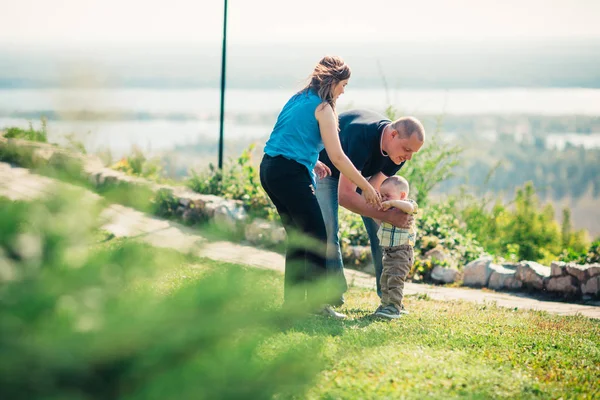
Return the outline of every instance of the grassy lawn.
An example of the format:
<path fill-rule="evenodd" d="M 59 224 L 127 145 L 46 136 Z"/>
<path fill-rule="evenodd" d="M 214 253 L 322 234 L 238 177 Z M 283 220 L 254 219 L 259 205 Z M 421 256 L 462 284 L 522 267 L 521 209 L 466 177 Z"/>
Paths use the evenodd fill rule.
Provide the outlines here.
<path fill-rule="evenodd" d="M 527 398 L 592 397 L 600 395 L 600 324 L 584 318 L 554 316 L 536 312 L 516 311 L 493 306 L 484 306 L 461 302 L 442 302 L 412 297 L 407 299 L 406 304 L 412 313 L 395 322 L 382 321 L 372 318 L 369 313 L 377 303 L 377 297 L 369 290 L 352 290 L 348 296 L 347 312 L 352 319 L 345 322 L 315 320 L 305 325 L 298 325 L 293 333 L 287 333 L 273 340 L 272 346 L 286 346 L 286 342 L 302 337 L 318 335 L 324 339 L 322 354 L 326 366 L 321 373 L 316 386 L 309 393 L 311 398 L 437 398 L 463 397 L 472 398 L 517 397 Z"/>
<path fill-rule="evenodd" d="M 411 313 L 393 322 L 370 317 L 379 300 L 372 291 L 352 288 L 342 309 L 350 318 L 341 322 L 314 316 L 286 314 L 280 311 L 284 278 L 276 272 L 213 261 L 137 243 L 132 239 L 117 239 L 97 229 L 93 215 L 81 210 L 85 203 L 67 196 L 49 200 L 44 207 L 36 203 L 16 203 L 0 199 L 0 384 L 5 398 L 55 399 L 259 399 L 482 398 L 600 398 L 600 321 L 461 302 L 438 302 L 424 296 L 408 297 L 405 305 Z"/>
<path fill-rule="evenodd" d="M 582 317 L 565 317 L 530 311 L 516 311 L 491 305 L 479 305 L 463 302 L 439 302 L 420 296 L 407 297 L 405 305 L 412 313 L 396 321 L 384 321 L 369 316 L 377 305 L 378 297 L 371 291 L 353 288 L 347 295 L 347 304 L 341 309 L 349 315 L 349 320 L 340 321 L 311 317 L 293 322 L 280 332 L 266 338 L 259 347 L 260 358 L 270 360 L 286 349 L 309 343 L 319 365 L 317 375 L 301 398 L 327 399 L 350 398 L 364 399 L 373 398 L 494 398 L 598 398 L 600 394 L 600 322 Z M 270 291 L 273 295 L 270 307 L 278 309 L 283 284 L 281 275 L 270 271 L 256 271 L 244 267 L 200 259 L 188 259 L 177 255 L 182 262 L 163 271 L 152 281 L 144 282 L 160 293 L 171 293 L 187 281 L 199 279 L 210 270 L 242 269 L 249 274 L 260 273 L 263 284 L 259 291 Z"/>

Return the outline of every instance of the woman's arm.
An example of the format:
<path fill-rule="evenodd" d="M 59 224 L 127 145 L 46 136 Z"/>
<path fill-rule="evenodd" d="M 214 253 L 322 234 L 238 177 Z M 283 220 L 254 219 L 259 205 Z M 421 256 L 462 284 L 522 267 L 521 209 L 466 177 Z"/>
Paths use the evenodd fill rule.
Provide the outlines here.
<path fill-rule="evenodd" d="M 363 195 L 369 204 L 373 205 L 379 208 L 381 204 L 381 199 L 379 194 L 369 183 L 354 166 L 343 151 L 339 138 L 337 121 L 333 110 L 329 104 L 320 104 L 315 111 L 315 116 L 318 121 L 321 135 L 326 151 L 331 161 L 342 174 L 355 184 L 362 189 Z"/>

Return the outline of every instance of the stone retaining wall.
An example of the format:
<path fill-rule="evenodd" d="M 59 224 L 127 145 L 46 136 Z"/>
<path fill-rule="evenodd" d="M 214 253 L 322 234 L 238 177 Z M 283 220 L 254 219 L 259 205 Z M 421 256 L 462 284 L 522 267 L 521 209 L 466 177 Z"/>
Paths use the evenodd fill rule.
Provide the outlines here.
<path fill-rule="evenodd" d="M 518 263 L 501 265 L 493 263 L 492 258 L 481 258 L 471 262 L 464 267 L 463 284 L 474 287 L 487 287 L 497 290 L 513 290 L 523 288 L 536 291 L 554 293 L 565 298 L 577 298 L 590 299 L 600 296 L 600 264 L 591 264 L 581 265 L 556 261 L 548 267 L 532 261 L 522 261 Z"/>

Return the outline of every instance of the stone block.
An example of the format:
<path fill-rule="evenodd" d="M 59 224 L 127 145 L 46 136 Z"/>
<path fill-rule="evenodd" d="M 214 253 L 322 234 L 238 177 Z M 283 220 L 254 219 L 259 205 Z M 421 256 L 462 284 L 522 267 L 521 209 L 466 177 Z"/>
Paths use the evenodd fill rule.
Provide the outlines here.
<path fill-rule="evenodd" d="M 579 285 L 576 277 L 568 275 L 557 277 L 551 277 L 547 280 L 546 285 L 546 289 L 551 292 L 556 292 L 561 293 L 567 295 L 576 295 L 579 291 Z"/>
<path fill-rule="evenodd" d="M 550 267 L 547 267 L 535 262 L 529 261 L 521 261 L 517 267 L 516 274 L 516 278 L 524 284 L 524 286 L 540 290 L 544 290 L 544 280 L 550 277 L 551 272 Z"/>
<path fill-rule="evenodd" d="M 516 268 L 510 268 L 500 265 L 495 264 L 491 264 L 490 267 L 493 271 L 490 276 L 489 281 L 487 286 L 492 289 L 498 290 L 505 289 L 513 290 L 514 289 L 518 289 L 522 287 L 523 283 L 516 278 Z"/>
<path fill-rule="evenodd" d="M 566 274 L 565 269 L 566 264 L 565 262 L 557 261 L 553 261 L 550 266 L 551 270 L 551 275 L 552 277 L 557 276 L 562 276 Z"/>
<path fill-rule="evenodd" d="M 588 266 L 584 265 L 578 265 L 574 263 L 568 263 L 565 267 L 566 272 L 570 275 L 576 278 L 581 284 L 581 282 L 585 282 L 587 279 L 587 272 Z"/>
<path fill-rule="evenodd" d="M 583 295 L 585 295 L 600 296 L 600 275 L 598 275 L 588 279 L 585 283 L 581 284 L 581 291 Z"/>
<path fill-rule="evenodd" d="M 463 284 L 467 286 L 471 286 L 480 287 L 487 286 L 490 276 L 493 271 L 490 267 L 492 260 L 491 258 L 485 257 L 472 261 L 466 265 L 463 272 Z"/>
<path fill-rule="evenodd" d="M 460 274 L 458 270 L 453 268 L 447 268 L 439 266 L 435 266 L 431 273 L 431 277 L 435 282 L 446 283 L 453 283 L 458 279 Z"/>

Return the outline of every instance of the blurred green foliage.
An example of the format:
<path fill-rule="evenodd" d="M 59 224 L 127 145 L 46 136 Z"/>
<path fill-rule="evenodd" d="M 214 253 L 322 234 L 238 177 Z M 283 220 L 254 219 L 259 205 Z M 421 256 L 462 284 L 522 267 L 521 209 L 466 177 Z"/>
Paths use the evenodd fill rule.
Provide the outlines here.
<path fill-rule="evenodd" d="M 516 189 L 514 202 L 505 204 L 498 199 L 490 208 L 490 199 L 480 198 L 464 193 L 447 201 L 448 206 L 456 211 L 465 223 L 467 230 L 477 237 L 485 249 L 492 254 L 506 258 L 512 261 L 525 260 L 539 261 L 548 265 L 552 260 L 557 260 L 564 251 L 569 249 L 576 253 L 586 252 L 589 244 L 585 231 L 574 231 L 570 224 L 569 211 L 565 211 L 562 227 L 555 219 L 553 206 L 549 205 L 542 207 L 532 183 L 528 182 L 522 187 Z"/>
<path fill-rule="evenodd" d="M 274 296 L 280 295 L 270 290 L 260 290 L 265 284 L 265 271 L 223 267 L 206 272 L 201 280 L 192 280 L 167 293 L 157 293 L 148 282 L 155 282 L 158 272 L 180 264 L 183 256 L 132 242 L 118 242 L 109 246 L 96 246 L 99 206 L 73 192 L 36 203 L 15 202 L 0 198 L 0 326 L 0 385 L 3 399 L 101 399 L 117 398 L 140 399 L 224 399 L 243 398 L 262 399 L 300 397 L 319 370 L 318 341 L 306 340 L 299 346 L 291 346 L 267 356 L 262 347 L 266 340 L 287 327 L 294 318 L 273 309 Z"/>
<path fill-rule="evenodd" d="M 40 129 L 35 129 L 30 121 L 28 129 L 24 129 L 16 127 L 11 127 L 7 128 L 3 137 L 27 140 L 31 141 L 47 143 L 47 120 L 44 116 L 41 119 L 41 125 Z"/>
<path fill-rule="evenodd" d="M 165 172 L 163 167 L 162 167 L 160 159 L 156 158 L 147 158 L 138 147 L 134 146 L 131 153 L 112 165 L 111 166 L 113 169 L 127 173 L 129 175 L 142 177 L 158 181 L 165 177 Z"/>

